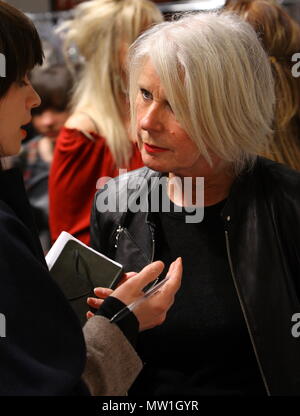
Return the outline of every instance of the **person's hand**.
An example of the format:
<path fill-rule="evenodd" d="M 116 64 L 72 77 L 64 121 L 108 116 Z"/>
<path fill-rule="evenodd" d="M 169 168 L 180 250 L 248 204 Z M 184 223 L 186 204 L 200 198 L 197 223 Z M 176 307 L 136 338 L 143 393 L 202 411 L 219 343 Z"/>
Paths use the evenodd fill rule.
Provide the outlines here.
<path fill-rule="evenodd" d="M 172 263 L 168 271 L 169 279 L 154 295 L 149 297 L 136 308 L 133 313 L 135 314 L 139 322 L 139 327 L 140 331 L 151 328 L 164 322 L 167 312 L 173 303 L 175 295 L 181 284 L 182 270 L 182 261 L 180 257 Z M 129 277 L 126 282 L 113 291 L 111 289 L 97 288 L 97 295 L 102 297 L 113 296 L 121 300 L 124 304 L 128 305 L 143 296 L 144 292 L 142 291 L 145 286 L 156 279 L 163 271 L 164 265 L 161 261 L 157 261 L 147 266 L 139 273 Z M 100 306 L 104 299 L 97 299 Z M 90 300 L 89 305 L 93 307 L 97 307 L 95 303 L 91 304 Z"/>
<path fill-rule="evenodd" d="M 113 290 L 108 288 L 98 287 L 94 289 L 94 292 L 97 297 L 98 298 L 91 297 L 87 298 L 87 302 L 89 306 L 95 309 L 99 309 L 106 297 L 110 296 L 113 292 Z M 130 278 L 136 275 L 138 273 L 134 272 L 127 272 L 129 273 L 124 273 L 117 286 L 118 287 L 128 280 Z M 95 315 L 90 311 L 88 311 L 86 315 L 87 319 L 89 319 Z"/>

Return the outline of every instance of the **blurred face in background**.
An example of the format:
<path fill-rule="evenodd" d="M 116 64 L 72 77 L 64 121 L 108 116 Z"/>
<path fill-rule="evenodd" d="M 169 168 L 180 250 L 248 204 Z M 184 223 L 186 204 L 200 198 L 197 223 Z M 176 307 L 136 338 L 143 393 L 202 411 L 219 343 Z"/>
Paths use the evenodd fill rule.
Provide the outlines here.
<path fill-rule="evenodd" d="M 44 137 L 48 137 L 55 141 L 60 131 L 70 114 L 68 111 L 59 111 L 55 109 L 49 108 L 44 110 L 41 114 L 34 114 L 32 121 L 33 125 L 36 131 Z"/>

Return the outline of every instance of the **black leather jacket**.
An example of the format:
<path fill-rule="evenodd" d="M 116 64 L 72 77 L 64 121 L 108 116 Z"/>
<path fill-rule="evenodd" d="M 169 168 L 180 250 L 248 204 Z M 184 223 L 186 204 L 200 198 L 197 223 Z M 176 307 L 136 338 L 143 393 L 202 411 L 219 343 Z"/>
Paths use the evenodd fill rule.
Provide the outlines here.
<path fill-rule="evenodd" d="M 259 157 L 252 169 L 245 170 L 234 182 L 225 206 L 221 214 L 223 218 L 228 260 L 232 277 L 267 393 L 271 395 L 300 395 L 300 338 L 295 338 L 291 331 L 293 314 L 300 313 L 300 174 L 280 164 Z M 138 271 L 154 259 L 155 241 L 155 227 L 149 212 L 111 212 L 99 213 L 97 206 L 107 189 L 105 188 L 96 194 L 92 216 L 92 244 L 95 248 L 124 265 L 125 271 Z M 144 178 L 153 187 L 161 174 L 147 168 L 143 168 L 115 178 L 112 183 L 117 186 L 115 196 L 120 197 L 118 203 L 135 195 L 145 184 Z M 138 187 L 134 191 L 133 183 Z"/>

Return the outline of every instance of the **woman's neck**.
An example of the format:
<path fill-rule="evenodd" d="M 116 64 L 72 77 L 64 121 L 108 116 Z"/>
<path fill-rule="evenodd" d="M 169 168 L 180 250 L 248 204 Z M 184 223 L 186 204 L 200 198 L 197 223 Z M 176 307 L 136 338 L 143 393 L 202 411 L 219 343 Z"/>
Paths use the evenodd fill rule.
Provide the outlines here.
<path fill-rule="evenodd" d="M 208 176 L 202 177 L 183 177 L 177 176 L 172 173 L 169 173 L 167 190 L 169 197 L 174 204 L 181 206 L 207 206 L 214 205 L 223 200 L 226 199 L 229 194 L 233 181 L 234 183 L 235 177 L 230 169 L 226 169 Z"/>

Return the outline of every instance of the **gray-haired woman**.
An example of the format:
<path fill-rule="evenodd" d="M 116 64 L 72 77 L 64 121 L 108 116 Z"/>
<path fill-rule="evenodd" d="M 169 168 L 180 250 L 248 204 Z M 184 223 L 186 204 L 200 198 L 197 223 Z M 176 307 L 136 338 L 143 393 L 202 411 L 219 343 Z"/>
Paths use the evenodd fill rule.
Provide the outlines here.
<path fill-rule="evenodd" d="M 299 256 L 300 236 L 300 174 L 284 166 L 256 156 L 268 147 L 274 113 L 274 88 L 270 63 L 253 29 L 238 17 L 227 13 L 187 15 L 176 21 L 163 23 L 147 31 L 132 45 L 130 57 L 130 93 L 133 129 L 137 133 L 143 161 L 146 167 L 112 180 L 95 197 L 92 225 L 92 239 L 94 246 L 123 263 L 126 270 L 138 270 L 155 258 L 161 258 L 168 264 L 179 255 L 183 258 L 184 270 L 182 286 L 164 324 L 139 336 L 138 349 L 146 365 L 130 392 L 136 395 L 256 395 L 300 394 L 300 367 L 299 342 L 292 334 L 293 318 L 300 309 Z M 205 213 L 202 222 L 189 221 L 191 204 Z M 202 183 L 198 178 L 204 178 L 203 198 L 196 198 Z M 109 199 L 117 203 L 115 212 L 109 212 Z M 182 186 L 188 177 L 191 181 L 191 187 Z M 169 211 L 163 203 L 167 198 L 170 206 Z M 153 194 L 162 198 L 158 204 Z"/>

